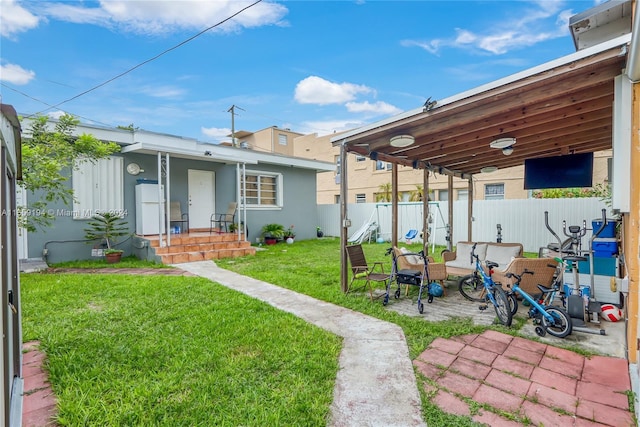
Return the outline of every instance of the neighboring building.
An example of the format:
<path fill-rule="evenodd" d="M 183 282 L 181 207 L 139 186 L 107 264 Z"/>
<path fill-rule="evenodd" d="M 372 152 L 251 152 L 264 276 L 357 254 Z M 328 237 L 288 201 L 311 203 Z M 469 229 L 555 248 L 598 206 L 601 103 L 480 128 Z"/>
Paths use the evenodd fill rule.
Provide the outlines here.
<path fill-rule="evenodd" d="M 294 139 L 304 135 L 289 129 L 283 129 L 276 126 L 273 126 L 254 132 L 245 131 L 241 130 L 234 132 L 236 146 L 242 148 L 247 148 L 259 152 L 274 153 L 289 156 L 294 156 Z M 234 145 L 231 143 L 226 143 L 223 145 Z"/>
<path fill-rule="evenodd" d="M 68 185 L 73 188 L 76 199 L 72 208 L 60 204 L 48 206 L 55 215 L 53 227 L 28 234 L 26 247 L 19 258 L 39 258 L 43 256 L 50 262 L 90 258 L 96 254 L 84 239 L 86 223 L 93 213 L 100 211 L 122 212 L 129 221 L 129 230 L 136 235 L 120 246 L 128 254 L 132 253 L 141 258 L 168 261 L 160 256 L 168 251 L 154 249 L 145 236 L 163 234 L 166 243 L 177 246 L 181 236 L 166 234 L 165 217 L 159 212 L 167 212 L 165 200 L 179 203 L 182 212 L 188 214 L 188 231 L 206 231 L 212 238 L 211 244 L 226 252 L 224 256 L 233 256 L 256 250 L 248 245 L 260 237 L 261 226 L 271 223 L 295 226 L 296 234 L 299 239 L 315 238 L 317 221 L 316 176 L 318 172 L 333 170 L 333 164 L 263 151 L 203 143 L 192 139 L 140 130 L 125 130 L 81 124 L 75 130 L 77 134 L 91 134 L 100 140 L 117 142 L 121 147 L 121 152 L 95 164 L 83 163 L 74 171 Z M 236 202 L 238 206 L 235 223 L 247 225 L 247 242 L 238 235 L 236 244 L 231 242 L 229 236 L 222 242 L 213 242 L 216 233 L 210 233 L 212 213 L 226 212 L 230 202 Z M 184 262 L 202 259 L 204 250 L 192 250 L 188 253 L 181 253 L 179 257 L 170 258 L 168 262 Z M 27 194 L 27 207 L 29 200 L 41 198 L 42 194 Z M 223 256 L 207 252 L 205 258 Z M 247 198 L 243 198 L 242 193 L 246 189 Z M 28 129 L 29 125 L 25 123 L 22 128 Z M 152 190 L 142 192 L 142 187 Z"/>
<path fill-rule="evenodd" d="M 391 178 L 391 164 L 380 160 L 374 161 L 364 156 L 348 153 L 348 203 L 363 203 L 380 201 L 386 185 L 390 192 Z M 311 159 L 332 162 L 336 165 L 334 171 L 318 173 L 317 187 L 318 191 L 317 204 L 327 204 L 338 203 L 340 198 L 339 147 L 333 147 L 330 140 L 340 135 L 337 133 L 319 137 L 316 133 L 295 138 L 293 155 Z M 491 199 L 522 199 L 530 197 L 530 191 L 524 189 L 524 166 L 501 169 L 494 172 L 474 175 L 474 196 L 476 200 Z M 398 188 L 400 201 L 412 201 L 418 189 L 422 189 L 423 171 L 408 167 L 398 166 Z M 593 183 L 609 182 L 611 150 L 594 153 L 594 164 Z M 435 174 L 429 178 L 430 199 L 434 201 L 447 201 L 450 196 L 448 192 L 448 176 Z M 468 181 L 454 178 L 453 183 L 453 200 L 466 200 L 468 196 Z"/>

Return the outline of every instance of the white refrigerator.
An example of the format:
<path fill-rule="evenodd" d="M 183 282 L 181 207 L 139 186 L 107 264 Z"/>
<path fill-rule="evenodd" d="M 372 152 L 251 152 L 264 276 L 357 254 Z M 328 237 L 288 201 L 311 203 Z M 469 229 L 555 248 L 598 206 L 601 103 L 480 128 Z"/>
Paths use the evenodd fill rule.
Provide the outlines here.
<path fill-rule="evenodd" d="M 147 183 L 141 183 L 136 185 L 135 191 L 136 205 L 136 233 L 139 235 L 147 235 L 165 233 L 164 200 L 164 191 L 163 186 L 160 186 L 162 193 L 162 198 L 159 200 L 159 184 Z M 159 212 L 163 213 L 159 217 Z"/>

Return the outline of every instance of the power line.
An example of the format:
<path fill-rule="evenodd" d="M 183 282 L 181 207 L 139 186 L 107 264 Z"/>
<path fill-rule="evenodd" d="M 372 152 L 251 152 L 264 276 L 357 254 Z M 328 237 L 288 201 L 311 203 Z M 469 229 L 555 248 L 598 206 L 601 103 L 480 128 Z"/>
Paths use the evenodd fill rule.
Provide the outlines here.
<path fill-rule="evenodd" d="M 18 90 L 4 83 L 0 82 L 0 85 L 27 98 L 31 99 L 35 101 L 48 106 L 51 108 L 56 108 L 47 103 L 24 92 Z M 112 125 L 98 121 L 98 120 L 88 118 L 77 114 L 73 114 L 67 111 L 62 110 L 64 113 L 73 115 L 74 116 L 86 120 L 90 122 L 99 124 L 106 127 L 111 127 Z M 23 117 L 30 118 L 37 114 L 30 114 Z"/>
<path fill-rule="evenodd" d="M 205 29 L 183 41 L 146 60 L 123 72 L 101 83 L 70 98 L 65 100 L 35 114 L 35 115 L 39 115 L 52 108 L 57 108 L 62 105 L 76 99 L 112 82 L 113 81 L 125 75 L 146 64 L 151 62 L 191 41 L 205 33 L 223 24 L 250 8 L 261 2 L 263 0 L 258 0 L 253 3 L 243 8 L 217 23 Z"/>

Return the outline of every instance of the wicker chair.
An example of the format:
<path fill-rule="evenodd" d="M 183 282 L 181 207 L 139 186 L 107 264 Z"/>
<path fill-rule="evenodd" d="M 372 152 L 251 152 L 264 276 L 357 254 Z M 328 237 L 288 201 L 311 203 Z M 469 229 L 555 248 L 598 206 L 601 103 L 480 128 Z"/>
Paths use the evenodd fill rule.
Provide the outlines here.
<path fill-rule="evenodd" d="M 519 287 L 529 294 L 534 295 L 540 293 L 536 285 L 540 284 L 549 287 L 552 283 L 553 279 L 558 263 L 552 258 L 516 258 L 503 270 L 494 270 L 493 277 L 494 281 L 502 284 L 503 288 L 507 289 L 507 285 L 511 285 L 515 282 L 515 278 L 507 278 L 506 275 L 509 272 L 521 275 L 525 269 L 534 273 L 533 275 L 527 274 L 522 276 Z"/>
<path fill-rule="evenodd" d="M 435 263 L 433 257 L 427 256 L 428 267 L 427 268 L 429 279 L 431 281 L 438 281 L 442 287 L 445 297 L 446 295 L 446 289 L 444 281 L 447 279 L 447 271 L 444 263 Z M 419 261 L 411 258 L 411 256 L 418 257 L 420 255 L 406 252 L 396 247 L 392 247 L 397 261 L 397 266 L 398 270 L 406 269 L 413 270 L 422 271 L 423 267 L 424 267 L 422 263 L 412 263 L 409 261 Z M 409 290 L 409 285 L 407 285 L 405 291 L 405 295 L 407 295 Z"/>

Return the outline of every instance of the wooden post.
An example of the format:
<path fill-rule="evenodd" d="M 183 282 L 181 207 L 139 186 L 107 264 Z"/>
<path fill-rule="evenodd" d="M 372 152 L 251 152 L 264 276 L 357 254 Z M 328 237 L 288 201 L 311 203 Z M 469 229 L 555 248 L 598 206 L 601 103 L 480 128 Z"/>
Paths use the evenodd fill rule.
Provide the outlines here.
<path fill-rule="evenodd" d="M 473 202 L 474 198 L 473 189 L 473 182 L 471 176 L 468 181 L 468 235 L 467 239 L 470 243 L 472 241 L 472 237 L 473 215 Z"/>
<path fill-rule="evenodd" d="M 453 176 L 448 174 L 448 216 L 449 236 L 449 240 L 447 243 L 447 248 L 450 252 L 453 247 L 454 234 L 453 219 Z"/>
<path fill-rule="evenodd" d="M 430 171 L 425 167 L 423 170 L 423 195 L 422 199 L 423 203 L 423 222 L 422 226 L 423 246 L 424 252 L 427 256 L 429 253 L 429 225 L 428 221 L 429 217 L 429 175 Z"/>
<path fill-rule="evenodd" d="M 346 294 L 348 287 L 348 263 L 346 249 L 348 234 L 348 218 L 347 199 L 348 195 L 347 176 L 347 163 L 346 140 L 342 140 L 340 147 L 340 201 L 341 209 L 340 238 L 341 254 L 340 258 L 341 264 L 341 290 Z"/>
<path fill-rule="evenodd" d="M 640 222 L 640 143 L 639 135 L 640 129 L 640 83 L 634 83 L 632 91 L 632 110 L 630 166 L 630 180 L 629 184 L 630 198 L 630 213 L 623 217 L 624 244 L 623 251 L 625 255 L 626 269 L 629 281 L 627 308 L 628 317 L 627 324 L 628 362 L 636 364 L 639 360 L 638 351 L 640 346 L 638 334 L 640 319 L 638 312 L 640 308 L 640 287 L 639 248 L 640 240 L 638 234 L 638 229 Z"/>
<path fill-rule="evenodd" d="M 398 167 L 397 163 L 392 163 L 392 231 L 391 242 L 392 246 L 398 246 L 398 175 Z"/>

